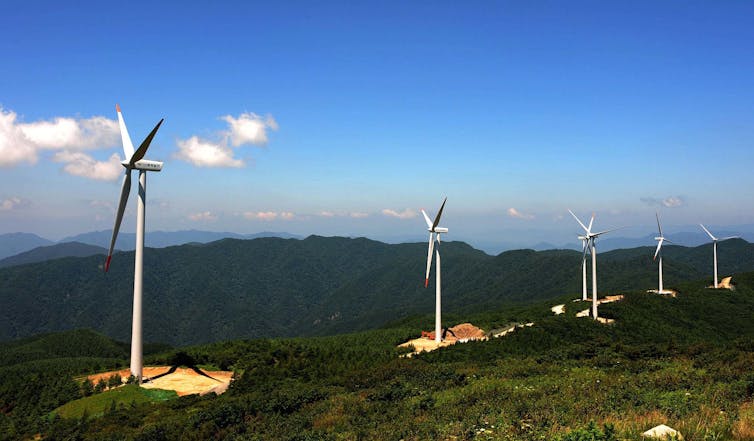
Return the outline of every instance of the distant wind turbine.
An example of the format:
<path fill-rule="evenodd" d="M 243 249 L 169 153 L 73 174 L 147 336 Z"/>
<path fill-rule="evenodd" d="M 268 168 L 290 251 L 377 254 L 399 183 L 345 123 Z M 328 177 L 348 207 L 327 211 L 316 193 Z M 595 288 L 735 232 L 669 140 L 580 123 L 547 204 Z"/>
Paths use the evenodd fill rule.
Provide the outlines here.
<path fill-rule="evenodd" d="M 159 172 L 163 166 L 162 162 L 146 160 L 143 158 L 151 142 L 164 119 L 160 120 L 154 128 L 135 151 L 126 127 L 119 105 L 115 104 L 117 112 L 125 159 L 122 163 L 125 169 L 125 174 L 120 195 L 120 199 L 107 258 L 104 267 L 104 272 L 108 271 L 117 237 L 131 188 L 131 170 L 139 170 L 139 191 L 137 215 L 134 281 L 133 313 L 131 347 L 130 372 L 141 385 L 143 360 L 142 356 L 142 295 L 144 239 L 146 184 L 146 171 L 152 171 Z"/>
<path fill-rule="evenodd" d="M 713 246 L 714 278 L 714 288 L 718 288 L 717 253 L 717 242 L 735 238 L 738 238 L 738 236 L 731 236 L 718 239 L 714 236 L 712 234 L 704 225 L 700 224 L 700 225 L 713 241 Z"/>
<path fill-rule="evenodd" d="M 654 238 L 659 242 L 654 255 L 653 260 L 657 260 L 658 256 L 659 256 L 658 266 L 659 270 L 659 285 L 658 294 L 664 294 L 663 285 L 663 269 L 661 248 L 664 242 L 672 243 L 669 239 L 664 238 L 659 219 L 659 215 L 656 211 L 657 225 L 658 223 L 659 236 Z"/>
<path fill-rule="evenodd" d="M 588 247 L 592 257 L 592 314 L 595 321 L 598 317 L 597 306 L 597 288 L 596 265 L 596 240 L 599 236 L 615 230 L 616 229 L 602 231 L 594 233 L 591 230 L 594 219 L 594 215 L 593 213 L 588 227 L 569 209 L 568 211 L 585 231 L 585 236 L 579 236 L 579 238 L 586 242 L 586 246 L 584 248 L 584 252 L 582 265 L 585 265 L 586 253 Z M 583 277 L 584 282 L 587 280 Z"/>
<path fill-rule="evenodd" d="M 442 228 L 438 226 L 447 198 L 445 198 L 433 222 L 422 208 L 421 211 L 427 224 L 429 236 L 427 262 L 425 278 L 425 288 L 428 287 L 429 278 L 431 267 L 433 248 L 436 253 L 436 300 L 435 323 L 435 342 L 441 342 L 441 262 L 439 246 L 441 242 L 440 235 L 448 232 L 448 228 Z M 437 243 L 437 247 L 434 246 L 435 240 Z"/>

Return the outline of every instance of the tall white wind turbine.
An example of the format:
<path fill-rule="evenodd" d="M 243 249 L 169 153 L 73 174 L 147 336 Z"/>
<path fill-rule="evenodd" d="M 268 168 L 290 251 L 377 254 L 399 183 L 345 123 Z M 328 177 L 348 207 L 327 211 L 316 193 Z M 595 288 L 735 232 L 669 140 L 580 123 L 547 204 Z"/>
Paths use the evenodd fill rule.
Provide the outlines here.
<path fill-rule="evenodd" d="M 110 245 L 107 258 L 104 267 L 104 272 L 108 271 L 117 237 L 131 188 L 131 170 L 139 170 L 139 184 L 136 235 L 133 310 L 130 371 L 140 384 L 142 379 L 142 291 L 143 269 L 144 229 L 145 223 L 146 171 L 160 172 L 163 162 L 142 159 L 164 119 L 161 119 L 135 151 L 127 130 L 119 105 L 115 104 L 118 117 L 125 159 L 122 163 L 125 169 L 124 177 Z"/>
<path fill-rule="evenodd" d="M 587 242 L 584 252 L 582 264 L 585 268 L 586 251 L 588 247 L 592 257 L 592 316 L 596 321 L 598 317 L 597 306 L 597 293 L 596 260 L 596 240 L 599 236 L 614 230 L 607 230 L 594 233 L 591 230 L 594 219 L 594 215 L 593 213 L 588 227 L 569 209 L 569 212 L 584 230 L 585 234 L 584 236 L 579 236 L 579 238 Z M 583 281 L 586 282 L 586 277 L 583 277 Z"/>
<path fill-rule="evenodd" d="M 661 249 L 664 242 L 672 243 L 669 239 L 664 238 L 659 219 L 659 215 L 656 211 L 656 216 L 659 234 L 659 236 L 654 239 L 658 241 L 657 249 L 652 260 L 658 260 L 659 256 L 658 266 L 659 272 L 659 281 L 658 294 L 664 294 L 663 285 L 663 277 L 662 254 Z"/>
<path fill-rule="evenodd" d="M 425 278 L 425 288 L 428 287 L 432 258 L 433 249 L 436 255 L 436 295 L 435 328 L 435 342 L 439 343 L 442 339 L 441 332 L 441 262 L 439 246 L 441 242 L 440 235 L 449 232 L 447 228 L 438 227 L 439 222 L 447 199 L 446 196 L 435 218 L 432 222 L 426 212 L 422 209 L 421 211 L 427 224 L 429 235 L 427 262 Z M 436 240 L 437 247 L 434 246 Z"/>
<path fill-rule="evenodd" d="M 713 241 L 713 246 L 714 278 L 714 288 L 718 288 L 718 282 L 717 259 L 717 242 L 735 238 L 738 238 L 738 236 L 731 236 L 722 238 L 718 238 L 712 235 L 712 234 L 704 225 L 700 224 L 700 225 Z"/>

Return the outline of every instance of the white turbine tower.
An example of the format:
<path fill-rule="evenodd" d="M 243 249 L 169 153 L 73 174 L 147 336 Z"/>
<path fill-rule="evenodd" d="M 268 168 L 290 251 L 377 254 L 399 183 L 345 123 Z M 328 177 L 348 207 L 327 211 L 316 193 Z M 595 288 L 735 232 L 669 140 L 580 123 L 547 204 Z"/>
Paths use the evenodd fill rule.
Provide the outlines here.
<path fill-rule="evenodd" d="M 599 236 L 614 230 L 607 230 L 595 233 L 590 232 L 595 218 L 593 213 L 588 228 L 569 208 L 569 212 L 584 230 L 586 234 L 578 237 L 587 243 L 584 251 L 583 260 L 586 259 L 586 251 L 588 247 L 592 257 L 592 316 L 596 321 L 598 317 L 597 306 L 597 289 L 596 266 L 596 250 L 595 241 Z M 583 281 L 586 282 L 586 277 L 583 277 Z M 581 265 L 585 265 L 585 262 L 583 261 Z"/>
<path fill-rule="evenodd" d="M 738 236 L 731 236 L 718 239 L 714 236 L 712 234 L 704 225 L 700 224 L 700 225 L 713 241 L 713 245 L 714 277 L 714 288 L 718 288 L 718 282 L 717 259 L 717 242 L 735 238 L 738 238 Z"/>
<path fill-rule="evenodd" d="M 164 119 L 160 120 L 154 128 L 135 151 L 128 132 L 119 106 L 116 105 L 125 159 L 122 163 L 125 169 L 125 174 L 120 195 L 119 203 L 107 258 L 104 267 L 105 272 L 108 271 L 117 237 L 131 188 L 131 170 L 139 170 L 139 185 L 136 234 L 133 311 L 131 348 L 130 371 L 140 384 L 142 379 L 142 290 L 145 211 L 146 187 L 146 171 L 153 171 L 159 172 L 162 168 L 163 162 L 142 159 Z"/>
<path fill-rule="evenodd" d="M 437 226 L 440 220 L 447 198 L 445 198 L 433 222 L 422 208 L 421 211 L 427 224 L 429 236 L 427 262 L 425 280 L 425 288 L 428 287 L 432 258 L 433 248 L 436 253 L 436 289 L 435 334 L 435 342 L 439 343 L 442 339 L 441 332 L 441 262 L 439 246 L 441 242 L 440 235 L 448 232 L 448 228 L 442 228 Z M 437 248 L 434 247 L 435 240 L 437 243 Z"/>
<path fill-rule="evenodd" d="M 659 283 L 658 294 L 664 294 L 663 285 L 663 274 L 662 257 L 661 248 L 664 242 L 672 243 L 669 239 L 664 238 L 659 219 L 659 215 L 656 211 L 657 225 L 658 223 L 659 236 L 654 238 L 659 242 L 654 255 L 653 260 L 657 260 L 658 256 L 659 256 L 658 266 L 659 270 Z"/>

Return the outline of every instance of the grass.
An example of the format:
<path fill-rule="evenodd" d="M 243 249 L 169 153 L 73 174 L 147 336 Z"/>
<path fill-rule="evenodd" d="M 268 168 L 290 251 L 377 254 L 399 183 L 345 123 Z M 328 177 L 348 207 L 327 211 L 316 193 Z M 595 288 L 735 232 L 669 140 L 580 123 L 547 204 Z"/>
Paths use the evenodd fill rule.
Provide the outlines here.
<path fill-rule="evenodd" d="M 89 417 L 98 417 L 103 415 L 113 409 L 118 408 L 142 404 L 166 401 L 178 397 L 175 391 L 156 389 L 145 389 L 135 385 L 125 385 L 120 387 L 87 397 L 69 402 L 51 412 L 51 416 L 58 415 L 64 418 L 82 418 L 85 414 Z"/>

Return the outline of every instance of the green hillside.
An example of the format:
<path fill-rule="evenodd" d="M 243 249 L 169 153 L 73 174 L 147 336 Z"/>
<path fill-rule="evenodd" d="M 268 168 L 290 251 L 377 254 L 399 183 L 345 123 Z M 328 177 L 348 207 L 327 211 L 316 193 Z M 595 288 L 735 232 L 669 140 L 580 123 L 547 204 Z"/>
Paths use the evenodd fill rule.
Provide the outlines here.
<path fill-rule="evenodd" d="M 133 384 L 120 387 L 87 397 L 81 398 L 67 403 L 52 412 L 51 417 L 55 417 L 79 419 L 83 417 L 90 417 L 95 418 L 103 415 L 109 412 L 113 412 L 119 409 L 151 403 L 159 402 L 177 398 L 175 391 L 169 391 L 157 389 L 145 389 Z"/>
<path fill-rule="evenodd" d="M 426 243 L 390 245 L 370 240 L 312 236 L 304 240 L 266 238 L 251 240 L 227 239 L 203 245 L 186 245 L 145 251 L 144 340 L 181 345 L 240 338 L 334 334 L 375 328 L 400 318 L 433 311 L 434 297 L 433 280 L 428 290 L 423 287 Z M 0 340 L 85 327 L 126 342 L 130 337 L 133 265 L 133 253 L 116 253 L 110 273 L 101 272 L 102 257 L 70 258 L 0 269 Z M 520 250 L 490 256 L 461 242 L 443 242 L 443 311 L 447 314 L 470 314 L 516 303 L 529 303 L 580 291 L 580 253 L 567 250 L 542 251 Z M 656 287 L 656 264 L 652 261 L 652 246 L 599 254 L 599 290 L 604 293 Z M 711 245 L 692 248 L 667 246 L 665 257 L 665 285 L 671 288 L 688 279 L 711 278 Z M 720 275 L 754 269 L 754 246 L 742 240 L 731 240 L 720 244 Z"/>
<path fill-rule="evenodd" d="M 405 318 L 383 329 L 343 335 L 307 338 L 233 340 L 179 349 L 197 362 L 234 369 L 237 377 L 226 394 L 216 397 L 183 397 L 161 402 L 132 399 L 122 406 L 107 395 L 76 402 L 82 392 L 53 383 L 70 384 L 70 379 L 92 367 L 82 364 L 33 381 L 46 384 L 43 401 L 34 393 L 0 396 L 0 411 L 0 432 L 18 435 L 38 432 L 53 439 L 402 439 L 406 440 L 451 439 L 531 440 L 638 439 L 641 432 L 662 422 L 680 430 L 687 440 L 750 439 L 754 431 L 754 374 L 751 370 L 754 356 L 754 272 L 737 274 L 735 291 L 704 289 L 704 280 L 678 281 L 678 298 L 659 296 L 640 291 L 627 291 L 623 301 L 600 306 L 601 315 L 617 320 L 610 326 L 574 316 L 576 309 L 567 295 L 547 302 L 448 316 L 449 323 L 469 321 L 488 329 L 509 323 L 532 321 L 536 324 L 502 338 L 457 345 L 410 359 L 401 358 L 395 346 L 432 324 L 432 315 Z M 0 368 L 0 391 L 8 390 L 22 371 L 48 372 L 58 368 L 61 359 L 31 361 Z M 164 364 L 177 352 L 169 351 L 147 355 L 147 363 Z M 31 339 L 0 346 L 0 355 L 35 342 Z M 549 310 L 554 301 L 567 303 L 566 315 L 554 316 Z M 76 414 L 57 413 L 58 417 L 47 419 L 49 412 L 70 401 L 63 409 L 76 408 Z M 41 336 L 39 346 L 53 348 L 58 335 Z M 17 409 L 37 409 L 33 420 Z M 97 402 L 85 414 L 80 404 Z M 68 337 L 94 338 L 87 331 Z"/>

